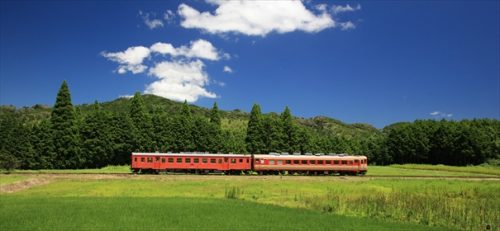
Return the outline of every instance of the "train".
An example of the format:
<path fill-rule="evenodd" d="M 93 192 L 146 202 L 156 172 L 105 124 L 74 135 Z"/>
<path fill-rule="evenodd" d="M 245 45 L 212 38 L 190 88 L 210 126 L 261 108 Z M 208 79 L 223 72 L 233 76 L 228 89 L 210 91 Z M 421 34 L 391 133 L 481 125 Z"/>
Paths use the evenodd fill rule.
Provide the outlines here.
<path fill-rule="evenodd" d="M 255 173 L 261 175 L 286 174 L 292 175 L 296 174 L 303 175 L 365 175 L 368 169 L 367 160 L 367 156 L 362 156 L 342 154 L 310 155 L 268 154 L 221 154 L 190 152 L 173 153 L 147 152 L 133 152 L 131 156 L 131 169 L 133 173 L 181 173 L 202 174 L 221 173 L 230 175 Z"/>

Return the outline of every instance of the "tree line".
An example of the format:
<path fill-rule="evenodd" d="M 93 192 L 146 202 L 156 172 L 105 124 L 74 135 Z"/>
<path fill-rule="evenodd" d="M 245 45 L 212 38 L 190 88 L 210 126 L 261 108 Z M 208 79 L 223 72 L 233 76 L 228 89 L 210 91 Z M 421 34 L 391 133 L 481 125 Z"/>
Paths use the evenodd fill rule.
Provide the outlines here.
<path fill-rule="evenodd" d="M 3 109 L 0 119 L 0 167 L 10 169 L 14 168 L 29 169 L 53 169 L 96 168 L 112 165 L 129 164 L 131 151 L 152 152 L 157 151 L 166 152 L 197 151 L 215 153 L 268 153 L 273 152 L 284 153 L 342 153 L 366 155 L 371 163 L 382 164 L 426 163 L 431 164 L 466 165 L 498 161 L 500 157 L 500 121 L 491 119 L 452 121 L 418 120 L 414 122 L 397 123 L 386 127 L 381 131 L 355 136 L 328 133 L 319 128 L 302 123 L 293 117 L 287 106 L 281 114 L 272 113 L 262 114 L 259 104 L 254 104 L 247 122 L 223 119 L 216 103 L 207 116 L 193 114 L 187 102 L 183 104 L 179 112 L 175 114 L 166 113 L 159 109 L 147 110 L 142 96 L 138 92 L 131 98 L 128 112 L 113 112 L 101 109 L 101 104 L 95 102 L 90 111 L 84 115 L 72 105 L 71 96 L 67 83 L 63 82 L 57 96 L 49 118 L 30 123 L 29 119 L 19 116 L 15 109 L 9 110 Z"/>

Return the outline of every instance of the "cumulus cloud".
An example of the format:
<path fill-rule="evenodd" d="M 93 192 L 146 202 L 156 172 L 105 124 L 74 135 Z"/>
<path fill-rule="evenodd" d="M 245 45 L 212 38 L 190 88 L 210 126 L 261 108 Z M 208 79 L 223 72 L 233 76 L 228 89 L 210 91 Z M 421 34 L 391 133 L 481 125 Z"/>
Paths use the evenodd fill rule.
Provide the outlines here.
<path fill-rule="evenodd" d="M 120 64 L 117 70 L 119 74 L 123 74 L 129 71 L 135 74 L 141 73 L 145 71 L 147 67 L 141 63 L 150 55 L 150 49 L 143 46 L 136 46 L 134 47 L 130 47 L 126 50 L 121 52 L 102 52 L 101 54 L 105 57 Z"/>
<path fill-rule="evenodd" d="M 160 19 L 151 19 L 151 17 L 154 17 L 154 14 L 146 13 L 141 12 L 143 11 L 139 11 L 139 15 L 142 19 L 145 25 L 151 30 L 156 28 L 163 27 L 163 21 Z"/>
<path fill-rule="evenodd" d="M 205 87 L 209 80 L 208 75 L 203 70 L 204 64 L 199 60 L 189 62 L 179 61 L 165 61 L 158 63 L 149 70 L 149 74 L 157 78 L 158 80 L 148 85 L 145 91 L 147 93 L 157 95 L 178 101 L 182 101 L 185 100 L 189 102 L 193 102 L 197 101 L 199 97 L 215 98 L 216 94 L 206 90 Z"/>
<path fill-rule="evenodd" d="M 361 5 L 359 4 L 358 4 L 354 7 L 348 4 L 344 5 L 346 6 L 338 5 L 334 5 L 332 6 L 332 10 L 333 14 L 335 14 L 347 12 L 351 12 L 356 11 L 361 9 Z"/>
<path fill-rule="evenodd" d="M 178 10 L 178 14 L 182 17 L 181 26 L 185 28 L 193 28 L 200 29 L 206 32 L 215 34 L 232 33 L 238 33 L 253 36 L 264 36 L 271 32 L 284 33 L 296 31 L 302 31 L 312 33 L 318 32 L 328 28 L 337 26 L 335 22 L 322 5 L 315 6 L 321 12 L 317 14 L 306 8 L 301 1 L 234 1 L 212 0 L 208 2 L 217 7 L 213 14 L 209 12 L 201 12 L 188 5 L 184 4 L 179 5 Z"/>
<path fill-rule="evenodd" d="M 453 116 L 454 115 L 450 113 L 446 113 L 438 111 L 435 111 L 428 114 L 435 117 L 449 118 Z"/>
<path fill-rule="evenodd" d="M 214 60 L 219 60 L 221 56 L 219 51 L 208 41 L 199 39 L 195 41 L 190 42 L 189 46 L 185 45 L 176 48 L 171 43 L 155 43 L 149 48 L 142 46 L 131 47 L 122 52 L 102 52 L 101 54 L 109 60 L 119 63 L 117 71 L 120 75 L 129 72 L 136 74 L 142 73 L 148 70 L 148 75 L 154 77 L 155 81 L 146 86 L 145 93 L 153 94 L 178 101 L 196 102 L 200 97 L 214 98 L 218 96 L 214 93 L 209 91 L 206 88 L 210 81 L 208 74 L 204 70 L 205 64 L 199 59 Z M 218 82 L 214 82 L 221 86 Z"/>
<path fill-rule="evenodd" d="M 228 66 L 224 66 L 223 71 L 224 72 L 228 73 L 232 73 L 233 72 L 232 68 L 231 68 Z"/>
<path fill-rule="evenodd" d="M 216 60 L 220 59 L 219 53 L 215 47 L 209 42 L 202 39 L 191 42 L 189 47 L 187 46 L 183 46 L 176 48 L 172 45 L 168 43 L 156 43 L 151 46 L 151 51 L 162 54 L 167 54 L 173 56 L 184 56 L 190 58 L 201 58 L 211 60 Z"/>

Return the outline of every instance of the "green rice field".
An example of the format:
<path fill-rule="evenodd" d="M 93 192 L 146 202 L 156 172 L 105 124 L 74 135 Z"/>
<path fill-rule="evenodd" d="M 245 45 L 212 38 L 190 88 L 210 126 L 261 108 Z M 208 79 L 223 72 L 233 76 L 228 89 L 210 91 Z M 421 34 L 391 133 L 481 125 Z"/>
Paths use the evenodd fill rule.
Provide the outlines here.
<path fill-rule="evenodd" d="M 286 176 L 158 175 L 62 174 L 0 174 L 0 230 L 156 230 L 160 229 L 175 230 L 368 230 L 485 230 L 488 226 L 492 230 L 498 230 L 500 222 L 500 182 L 498 178 L 431 179 L 409 178 L 333 177 Z M 37 179 L 44 183 L 19 190 L 12 186 L 28 181 L 37 182 Z M 439 170 L 408 169 L 408 171 L 429 171 L 434 172 Z"/>

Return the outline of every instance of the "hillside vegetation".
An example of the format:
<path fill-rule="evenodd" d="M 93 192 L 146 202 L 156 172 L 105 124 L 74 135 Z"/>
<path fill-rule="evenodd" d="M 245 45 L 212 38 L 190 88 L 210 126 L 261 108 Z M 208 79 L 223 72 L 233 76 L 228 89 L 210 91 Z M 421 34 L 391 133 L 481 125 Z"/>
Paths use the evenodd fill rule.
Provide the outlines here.
<path fill-rule="evenodd" d="M 254 104 L 250 113 L 239 110 L 227 111 L 219 110 L 216 104 L 210 109 L 173 101 L 153 95 L 142 95 L 138 93 L 131 98 L 120 98 L 110 102 L 87 104 L 73 106 L 69 89 L 65 81 L 59 90 L 54 107 L 36 104 L 32 107 L 16 108 L 12 106 L 0 106 L 0 168 L 49 169 L 101 168 L 107 165 L 119 165 L 128 164 L 130 153 L 134 151 L 208 151 L 214 153 L 265 153 L 276 152 L 299 153 L 344 153 L 366 155 L 372 164 L 402 164 L 411 163 L 422 164 L 477 165 L 487 162 L 494 165 L 499 164 L 500 154 L 500 120 L 484 119 L 453 121 L 419 120 L 412 122 L 395 123 L 380 130 L 368 124 L 347 124 L 331 118 L 320 116 L 309 118 L 294 117 L 287 106 L 282 113 L 262 114 L 259 104 Z"/>

